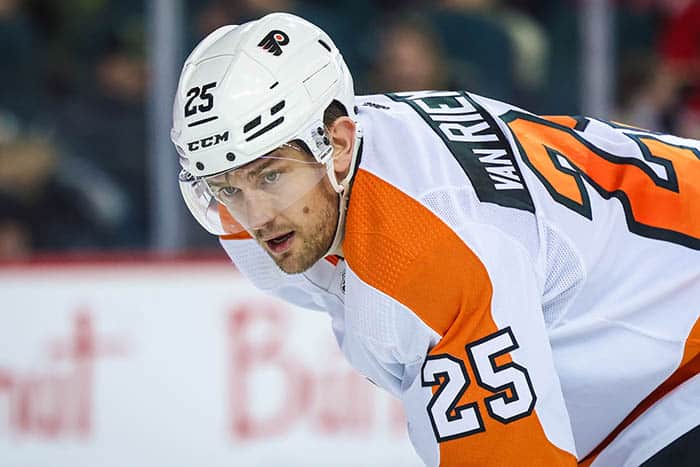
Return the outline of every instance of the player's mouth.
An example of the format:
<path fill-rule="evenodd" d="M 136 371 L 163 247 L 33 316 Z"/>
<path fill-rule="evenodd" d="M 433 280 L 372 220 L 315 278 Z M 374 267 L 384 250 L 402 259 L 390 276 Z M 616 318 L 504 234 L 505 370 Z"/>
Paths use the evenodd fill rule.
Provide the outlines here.
<path fill-rule="evenodd" d="M 276 254 L 282 253 L 286 251 L 290 248 L 293 241 L 295 237 L 295 233 L 296 232 L 292 231 L 285 234 L 266 240 L 265 242 L 269 249 L 271 251 Z"/>

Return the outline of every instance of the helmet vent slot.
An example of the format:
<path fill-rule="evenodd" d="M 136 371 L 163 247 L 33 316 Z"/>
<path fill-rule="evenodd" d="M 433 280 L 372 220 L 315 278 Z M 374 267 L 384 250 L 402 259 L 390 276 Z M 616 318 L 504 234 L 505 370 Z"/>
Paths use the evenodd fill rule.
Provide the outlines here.
<path fill-rule="evenodd" d="M 271 115 L 275 115 L 277 113 L 285 107 L 285 101 L 283 100 L 273 106 L 270 111 L 271 113 Z"/>
<path fill-rule="evenodd" d="M 272 89 L 276 87 L 279 83 L 279 81 L 276 81 L 276 82 L 272 84 L 269 88 L 270 89 Z"/>
<path fill-rule="evenodd" d="M 257 117 L 245 124 L 244 128 L 243 129 L 244 133 L 246 133 L 250 131 L 256 127 L 261 124 L 261 116 L 257 116 Z"/>
<path fill-rule="evenodd" d="M 284 117 L 282 116 L 272 122 L 252 135 L 245 139 L 246 143 L 258 137 L 279 125 L 284 121 Z"/>
<path fill-rule="evenodd" d="M 321 46 L 325 48 L 328 52 L 331 52 L 331 48 L 330 47 L 327 43 L 322 40 L 319 39 L 318 41 Z"/>

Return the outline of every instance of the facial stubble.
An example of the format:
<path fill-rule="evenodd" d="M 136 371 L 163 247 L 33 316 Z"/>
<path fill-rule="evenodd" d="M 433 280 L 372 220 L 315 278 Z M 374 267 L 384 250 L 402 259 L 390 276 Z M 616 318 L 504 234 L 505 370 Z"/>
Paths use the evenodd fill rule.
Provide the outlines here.
<path fill-rule="evenodd" d="M 306 203 L 301 211 L 301 224 L 294 229 L 296 234 L 295 242 L 301 242 L 292 251 L 286 252 L 279 257 L 271 256 L 283 273 L 294 274 L 304 272 L 323 257 L 330 247 L 335 235 L 339 215 L 338 208 L 338 195 L 327 182 L 319 185 L 318 192 L 312 194 L 321 197 L 321 206 L 311 206 Z"/>

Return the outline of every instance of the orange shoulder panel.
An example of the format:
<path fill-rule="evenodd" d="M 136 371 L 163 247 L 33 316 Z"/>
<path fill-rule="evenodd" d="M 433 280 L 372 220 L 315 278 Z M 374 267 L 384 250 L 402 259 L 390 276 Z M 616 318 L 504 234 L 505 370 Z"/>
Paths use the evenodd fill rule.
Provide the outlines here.
<path fill-rule="evenodd" d="M 360 170 L 354 181 L 348 213 L 343 249 L 348 266 L 367 284 L 385 293 L 409 308 L 425 323 L 443 337 L 430 355 L 447 353 L 467 362 L 465 345 L 499 330 L 491 317 L 492 285 L 485 267 L 474 253 L 449 226 L 417 201 L 371 173 Z M 441 466 L 488 465 L 532 465 L 545 466 L 574 465 L 576 461 L 573 455 L 553 445 L 547 438 L 537 417 L 531 416 L 504 424 L 484 416 L 485 431 L 465 437 L 442 442 L 440 446 Z M 492 394 L 472 382 L 461 398 L 460 405 L 482 400 Z M 510 361 L 510 356 L 499 357 L 499 365 Z M 469 369 L 471 382 L 477 381 Z"/>

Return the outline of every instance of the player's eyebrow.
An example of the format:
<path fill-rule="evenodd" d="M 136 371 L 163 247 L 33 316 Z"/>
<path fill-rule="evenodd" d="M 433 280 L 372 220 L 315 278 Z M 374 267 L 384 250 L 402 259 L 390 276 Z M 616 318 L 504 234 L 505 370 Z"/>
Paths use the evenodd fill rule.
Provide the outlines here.
<path fill-rule="evenodd" d="M 245 177 L 248 179 L 252 178 L 256 176 L 268 167 L 275 162 L 275 159 L 261 159 L 261 162 L 256 166 L 245 173 Z M 231 184 L 226 174 L 222 174 L 222 175 L 215 177 L 220 180 L 210 180 L 209 185 L 213 188 L 217 189 L 232 185 Z"/>
<path fill-rule="evenodd" d="M 272 164 L 276 162 L 279 159 L 263 159 L 264 161 L 254 168 L 250 169 L 251 170 L 246 173 L 246 178 L 250 179 L 258 175 L 264 170 Z"/>

